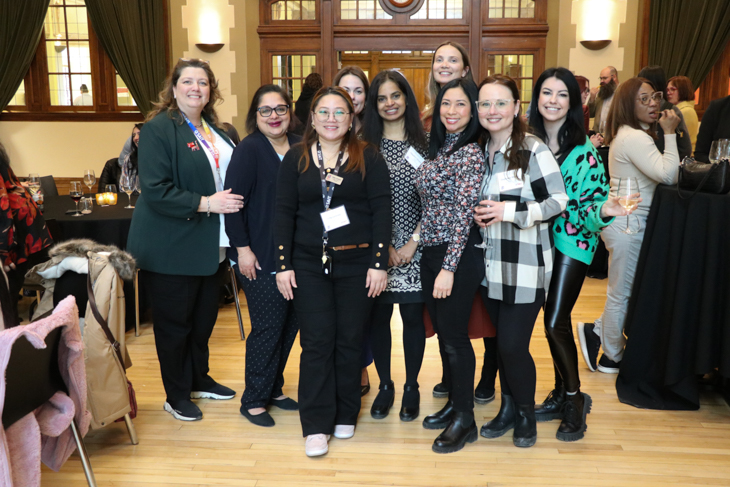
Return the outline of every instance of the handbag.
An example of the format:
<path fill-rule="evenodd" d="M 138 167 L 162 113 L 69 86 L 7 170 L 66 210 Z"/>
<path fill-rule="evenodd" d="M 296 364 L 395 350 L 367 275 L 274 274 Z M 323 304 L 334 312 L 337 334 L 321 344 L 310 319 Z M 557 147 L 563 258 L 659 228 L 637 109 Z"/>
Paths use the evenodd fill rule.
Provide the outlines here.
<path fill-rule="evenodd" d="M 110 329 L 106 320 L 101 315 L 96 304 L 91 278 L 90 271 L 87 278 L 87 285 L 88 301 L 94 317 L 103 330 L 115 353 L 114 355 L 124 371 L 126 369 L 124 359 L 121 353 L 120 344 L 114 336 Z M 127 378 L 127 385 L 129 398 L 129 402 L 131 410 L 129 414 L 131 419 L 136 418 L 138 409 L 135 392 L 131 381 Z M 118 422 L 123 420 L 123 417 L 116 420 Z"/>
<path fill-rule="evenodd" d="M 685 158 L 679 168 L 679 173 L 677 187 L 680 198 L 685 199 L 691 198 L 698 192 L 717 194 L 725 194 L 730 192 L 730 160 L 724 159 L 715 164 L 711 164 L 698 162 L 691 158 Z M 683 195 L 682 190 L 691 191 L 693 192 L 688 196 Z"/>

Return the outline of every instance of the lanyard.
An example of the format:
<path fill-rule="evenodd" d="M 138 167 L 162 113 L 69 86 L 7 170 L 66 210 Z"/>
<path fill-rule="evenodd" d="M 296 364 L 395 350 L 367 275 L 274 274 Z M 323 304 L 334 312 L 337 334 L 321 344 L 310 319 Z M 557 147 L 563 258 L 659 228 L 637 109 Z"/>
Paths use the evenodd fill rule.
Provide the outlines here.
<path fill-rule="evenodd" d="M 319 163 L 319 169 L 321 181 L 321 186 L 324 209 L 325 211 L 329 210 L 335 188 L 337 185 L 333 182 L 326 181 L 326 173 L 330 173 L 330 170 L 325 171 L 322 151 L 320 143 L 317 141 L 317 155 Z M 337 175 L 341 166 L 344 152 L 340 151 L 338 157 L 334 170 L 330 174 Z M 323 231 L 323 239 L 325 246 L 327 241 L 327 232 Z"/>
<path fill-rule="evenodd" d="M 213 156 L 215 163 L 219 182 L 222 190 L 222 181 L 219 162 L 220 158 L 220 154 L 218 150 L 212 142 L 209 144 L 207 140 L 202 135 L 185 114 L 181 111 L 182 114 L 185 120 L 193 132 L 196 138 Z M 201 116 L 201 120 L 204 130 L 210 139 L 212 140 L 211 132 L 205 120 Z"/>

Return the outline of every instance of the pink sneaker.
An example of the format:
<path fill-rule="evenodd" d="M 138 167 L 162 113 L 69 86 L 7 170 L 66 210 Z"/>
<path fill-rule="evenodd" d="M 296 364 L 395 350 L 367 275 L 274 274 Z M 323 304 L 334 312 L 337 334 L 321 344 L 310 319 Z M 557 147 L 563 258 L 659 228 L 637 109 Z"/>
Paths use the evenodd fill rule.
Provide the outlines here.
<path fill-rule="evenodd" d="M 335 425 L 334 434 L 335 438 L 342 439 L 348 439 L 354 437 L 355 425 Z"/>
<path fill-rule="evenodd" d="M 315 434 L 313 435 L 308 435 L 305 442 L 305 452 L 307 456 L 311 457 L 325 455 L 328 451 L 328 441 L 331 435 L 319 434 Z"/>

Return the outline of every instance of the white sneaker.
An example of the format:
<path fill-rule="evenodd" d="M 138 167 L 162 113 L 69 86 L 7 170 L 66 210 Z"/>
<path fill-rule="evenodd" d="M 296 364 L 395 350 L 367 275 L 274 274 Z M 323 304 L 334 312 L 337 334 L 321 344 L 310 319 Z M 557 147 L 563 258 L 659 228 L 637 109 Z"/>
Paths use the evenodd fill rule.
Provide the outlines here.
<path fill-rule="evenodd" d="M 314 434 L 312 435 L 308 435 L 305 442 L 305 452 L 308 457 L 320 456 L 326 454 L 328 451 L 328 441 L 331 435 L 319 434 Z"/>
<path fill-rule="evenodd" d="M 339 439 L 348 439 L 354 436 L 355 426 L 353 425 L 335 425 L 334 436 Z"/>

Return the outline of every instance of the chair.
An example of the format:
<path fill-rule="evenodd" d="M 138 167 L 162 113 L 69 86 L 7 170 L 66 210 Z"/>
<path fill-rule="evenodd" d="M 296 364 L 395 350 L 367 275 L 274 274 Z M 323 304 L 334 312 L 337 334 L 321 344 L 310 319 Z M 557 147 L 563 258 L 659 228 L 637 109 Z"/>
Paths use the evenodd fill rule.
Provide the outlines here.
<path fill-rule="evenodd" d="M 241 340 L 245 340 L 245 334 L 240 306 L 239 293 L 235 271 L 229 264 L 227 267 L 234 296 Z M 135 335 L 136 337 L 140 336 L 140 321 L 139 298 L 139 269 L 137 269 L 135 274 L 134 281 L 135 305 Z"/>
<path fill-rule="evenodd" d="M 45 197 L 54 197 L 58 196 L 58 190 L 54 179 L 52 175 L 47 176 L 42 176 L 40 182 L 41 188 Z"/>
<path fill-rule="evenodd" d="M 47 347 L 43 349 L 35 349 L 25 337 L 19 338 L 13 346 L 11 354 L 6 371 L 6 382 L 5 401 L 2 418 L 2 422 L 5 429 L 49 400 L 57 391 L 68 392 L 60 372 L 58 364 L 58 351 L 63 327 L 59 327 L 50 332 L 45 340 Z M 96 487 L 96 482 L 83 439 L 80 434 L 75 419 L 71 424 L 72 431 L 81 460 L 83 469 L 89 486 Z"/>

